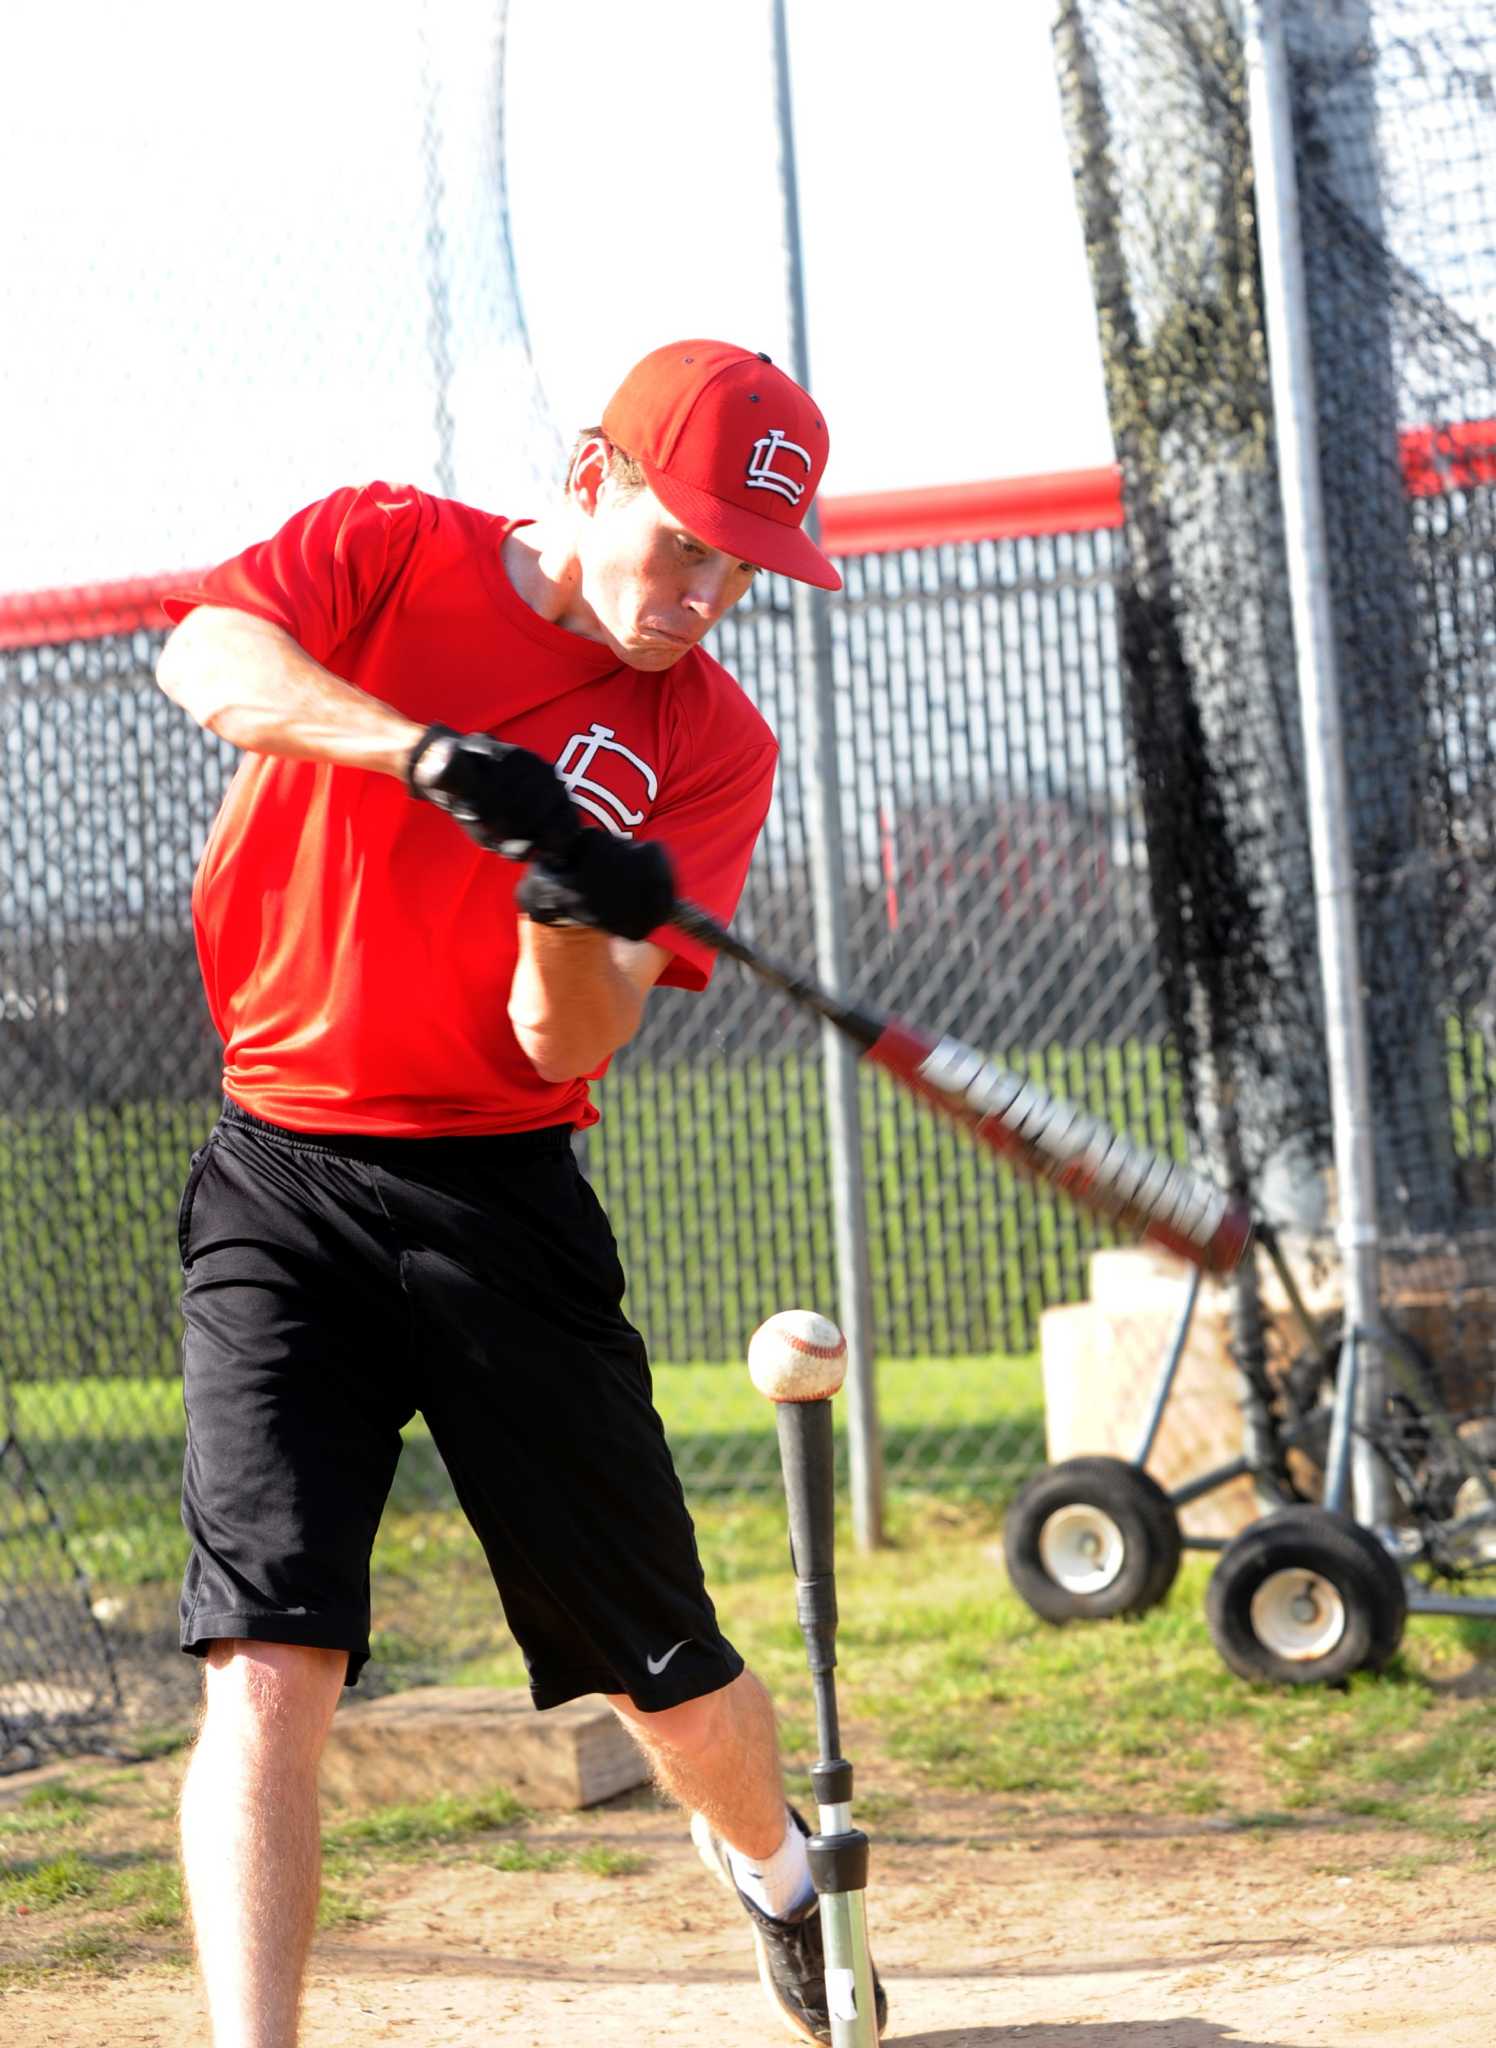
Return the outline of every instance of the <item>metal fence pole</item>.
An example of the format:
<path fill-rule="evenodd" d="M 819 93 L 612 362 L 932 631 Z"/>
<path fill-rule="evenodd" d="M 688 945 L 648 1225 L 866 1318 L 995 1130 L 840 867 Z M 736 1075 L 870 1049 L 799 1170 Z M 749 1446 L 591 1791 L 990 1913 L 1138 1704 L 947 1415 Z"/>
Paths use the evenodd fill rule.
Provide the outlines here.
<path fill-rule="evenodd" d="M 828 1175 L 832 1191 L 839 1314 L 848 1345 L 847 1395 L 850 1484 L 854 1535 L 860 1548 L 875 1548 L 883 1538 L 883 1475 L 875 1380 L 872 1297 L 857 1063 L 849 1044 L 828 1024 L 821 1029 L 827 1111 Z M 833 989 L 849 987 L 840 783 L 833 686 L 832 643 L 828 594 L 799 582 L 793 583 L 793 611 L 803 743 L 807 850 L 814 900 L 818 976 Z M 773 0 L 773 35 L 792 372 L 803 387 L 810 383 L 785 0 Z M 813 506 L 805 523 L 813 538 L 819 538 L 819 521 Z"/>
<path fill-rule="evenodd" d="M 1358 1347 L 1351 1488 L 1357 1520 L 1374 1527 L 1388 1520 L 1388 1481 L 1365 1425 L 1379 1422 L 1386 1392 L 1380 1340 L 1379 1240 L 1367 1028 L 1345 756 L 1319 462 L 1316 385 L 1307 314 L 1288 67 L 1281 0 L 1254 0 L 1248 11 L 1246 54 L 1259 239 L 1300 693 L 1339 1206 L 1338 1240 L 1343 1255 L 1346 1334 Z"/>

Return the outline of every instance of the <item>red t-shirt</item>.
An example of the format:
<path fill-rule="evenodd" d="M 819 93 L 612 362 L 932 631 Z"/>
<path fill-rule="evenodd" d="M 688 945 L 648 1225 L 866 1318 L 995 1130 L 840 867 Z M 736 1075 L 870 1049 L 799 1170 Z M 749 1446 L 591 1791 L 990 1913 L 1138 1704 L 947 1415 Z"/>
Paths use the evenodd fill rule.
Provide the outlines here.
<path fill-rule="evenodd" d="M 597 1121 L 586 1081 L 545 1082 L 518 1047 L 506 1007 L 517 952 L 516 865 L 480 849 L 455 822 L 385 774 L 246 753 L 225 796 L 198 868 L 193 897 L 197 947 L 212 1017 L 225 1045 L 224 1091 L 253 1114 L 295 1130 L 393 1135 L 482 1134 Z M 628 669 L 607 648 L 540 619 L 515 592 L 501 563 L 502 540 L 515 524 L 404 485 L 340 489 L 164 604 L 174 621 L 202 602 L 242 609 L 284 628 L 323 666 L 414 720 L 490 732 L 554 761 L 590 818 L 624 835 L 662 840 L 673 858 L 680 892 L 725 919 L 732 915 L 769 805 L 777 748 L 769 728 L 729 673 L 698 648 L 662 674 Z M 707 985 L 711 953 L 668 926 L 652 936 L 674 956 L 661 981 L 697 991 Z"/>

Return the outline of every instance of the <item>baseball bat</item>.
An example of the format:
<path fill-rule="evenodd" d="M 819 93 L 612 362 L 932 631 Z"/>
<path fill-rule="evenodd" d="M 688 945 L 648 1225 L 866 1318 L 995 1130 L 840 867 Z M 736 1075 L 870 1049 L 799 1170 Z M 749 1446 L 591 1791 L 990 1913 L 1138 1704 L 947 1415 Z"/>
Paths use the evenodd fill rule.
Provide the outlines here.
<path fill-rule="evenodd" d="M 767 956 L 694 903 L 678 899 L 669 920 L 682 932 L 748 968 L 754 975 L 844 1032 L 865 1058 L 973 1133 L 978 1139 L 1021 1170 L 1048 1181 L 1075 1203 L 1213 1273 L 1227 1274 L 1239 1264 L 1251 1240 L 1253 1224 L 1247 1205 L 1167 1156 L 1128 1139 L 1100 1119 L 1002 1067 L 952 1036 L 932 1039 L 905 1022 L 832 995 L 807 976 Z"/>
<path fill-rule="evenodd" d="M 876 2048 L 879 2039 L 865 1900 L 869 1858 L 869 1839 L 852 1823 L 853 1765 L 842 1756 L 835 1682 L 837 1613 L 834 1550 L 834 1445 L 830 1397 L 771 1397 L 775 1400 L 776 1422 L 789 1523 L 791 1559 L 797 1585 L 797 1611 L 814 1690 L 818 1735 L 818 1759 L 810 1773 L 818 1807 L 818 1827 L 807 1843 L 812 1878 L 820 1903 L 832 2048 Z"/>

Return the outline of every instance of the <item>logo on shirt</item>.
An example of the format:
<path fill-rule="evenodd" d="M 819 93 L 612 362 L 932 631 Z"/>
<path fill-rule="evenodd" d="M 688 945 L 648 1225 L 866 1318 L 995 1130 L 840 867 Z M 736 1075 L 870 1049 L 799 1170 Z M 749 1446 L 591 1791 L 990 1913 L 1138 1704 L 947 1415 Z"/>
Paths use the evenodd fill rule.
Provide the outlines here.
<path fill-rule="evenodd" d="M 813 466 L 811 454 L 802 447 L 790 441 L 784 431 L 775 429 L 754 442 L 746 476 L 746 487 L 773 491 L 787 499 L 793 505 L 798 505 L 807 487 L 806 482 L 775 467 L 776 458 L 781 454 L 798 459 L 809 474 Z"/>
<path fill-rule="evenodd" d="M 632 809 L 625 794 L 610 786 L 611 780 L 622 780 L 626 792 L 638 796 L 638 788 L 629 789 L 630 771 L 639 778 L 648 804 L 656 799 L 659 779 L 652 767 L 615 737 L 614 729 L 594 722 L 587 732 L 571 735 L 556 762 L 556 771 L 567 787 L 573 801 L 621 838 L 632 838 L 632 829 L 644 822 L 646 808 Z M 606 772 L 610 781 L 599 779 Z"/>

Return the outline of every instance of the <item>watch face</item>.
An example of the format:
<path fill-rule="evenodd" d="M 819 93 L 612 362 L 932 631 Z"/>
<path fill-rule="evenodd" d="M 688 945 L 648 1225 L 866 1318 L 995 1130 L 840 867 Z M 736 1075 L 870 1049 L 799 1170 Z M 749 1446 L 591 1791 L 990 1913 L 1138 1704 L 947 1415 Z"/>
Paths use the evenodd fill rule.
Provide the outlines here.
<path fill-rule="evenodd" d="M 454 799 L 440 787 L 440 780 L 451 766 L 456 746 L 456 738 L 450 735 L 443 735 L 431 743 L 421 755 L 414 772 L 414 778 L 421 788 L 441 807 L 450 808 Z"/>

